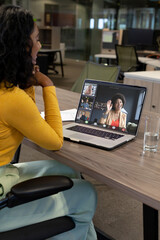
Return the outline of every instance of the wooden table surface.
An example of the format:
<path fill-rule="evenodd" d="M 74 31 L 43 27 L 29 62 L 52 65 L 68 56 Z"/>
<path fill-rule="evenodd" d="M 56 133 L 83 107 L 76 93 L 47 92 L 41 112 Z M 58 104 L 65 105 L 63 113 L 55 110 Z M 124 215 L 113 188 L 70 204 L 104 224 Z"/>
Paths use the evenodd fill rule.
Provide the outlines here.
<path fill-rule="evenodd" d="M 110 151 L 104 150 L 68 141 L 64 141 L 64 145 L 60 151 L 50 151 L 43 149 L 27 139 L 23 139 L 25 144 L 62 162 L 94 178 L 123 192 L 145 204 L 158 210 L 160 209 L 160 150 L 156 153 L 148 153 L 143 156 L 142 152 L 144 125 L 144 116 L 147 114 L 143 112 L 138 135 L 134 141 L 125 144 L 116 149 Z M 62 110 L 73 108 L 77 108 L 80 94 L 57 88 L 57 95 L 61 111 Z M 37 88 L 36 93 L 36 102 L 40 111 L 43 111 L 43 103 L 41 95 L 41 89 Z"/>

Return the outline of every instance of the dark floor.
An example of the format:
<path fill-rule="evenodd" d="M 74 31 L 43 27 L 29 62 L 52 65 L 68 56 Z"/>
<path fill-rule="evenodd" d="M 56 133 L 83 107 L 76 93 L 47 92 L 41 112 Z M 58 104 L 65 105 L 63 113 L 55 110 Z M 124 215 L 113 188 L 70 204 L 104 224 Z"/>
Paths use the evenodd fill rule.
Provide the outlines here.
<path fill-rule="evenodd" d="M 65 89 L 70 90 L 72 86 L 76 80 L 79 76 L 84 67 L 86 62 L 85 61 L 73 60 L 69 59 L 65 59 L 64 62 L 64 77 L 62 77 L 61 68 L 58 64 L 58 66 L 56 66 L 56 70 L 57 70 L 59 74 L 53 74 L 55 73 L 51 70 L 49 70 L 49 74 L 48 75 L 53 81 L 56 87 L 62 88 Z"/>

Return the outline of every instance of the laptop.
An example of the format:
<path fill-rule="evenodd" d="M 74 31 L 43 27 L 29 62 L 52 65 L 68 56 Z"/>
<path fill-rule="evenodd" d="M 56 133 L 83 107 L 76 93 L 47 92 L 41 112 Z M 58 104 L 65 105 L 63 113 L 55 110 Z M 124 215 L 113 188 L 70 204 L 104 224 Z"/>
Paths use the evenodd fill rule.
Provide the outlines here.
<path fill-rule="evenodd" d="M 63 131 L 64 139 L 105 149 L 110 150 L 115 148 L 134 139 L 136 137 L 146 94 L 146 89 L 147 88 L 143 87 L 116 83 L 106 82 L 97 80 L 85 79 L 82 89 L 79 103 L 76 115 L 74 122 L 63 126 Z"/>

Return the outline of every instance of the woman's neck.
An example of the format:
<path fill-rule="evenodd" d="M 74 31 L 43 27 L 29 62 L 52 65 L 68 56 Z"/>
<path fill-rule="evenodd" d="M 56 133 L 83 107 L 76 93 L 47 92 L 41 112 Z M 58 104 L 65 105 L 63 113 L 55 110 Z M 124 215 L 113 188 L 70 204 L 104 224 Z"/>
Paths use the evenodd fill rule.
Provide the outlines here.
<path fill-rule="evenodd" d="M 120 112 L 120 110 L 116 110 L 118 111 L 115 110 L 116 115 L 117 114 L 121 113 Z"/>

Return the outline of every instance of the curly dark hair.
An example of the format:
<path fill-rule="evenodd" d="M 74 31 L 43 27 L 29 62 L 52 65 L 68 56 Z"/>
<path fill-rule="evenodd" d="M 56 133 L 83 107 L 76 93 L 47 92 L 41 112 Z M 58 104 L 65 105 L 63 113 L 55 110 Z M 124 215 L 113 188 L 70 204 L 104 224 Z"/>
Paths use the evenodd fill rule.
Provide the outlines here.
<path fill-rule="evenodd" d="M 19 85 L 20 88 L 24 89 L 34 84 L 30 80 L 33 76 L 32 72 L 33 70 L 33 66 L 31 54 L 33 44 L 30 36 L 33 31 L 34 27 L 34 22 L 32 14 L 28 11 L 21 8 L 17 6 L 10 5 L 6 6 L 0 8 L 0 82 L 4 81 L 7 88 Z"/>
<path fill-rule="evenodd" d="M 117 100 L 117 99 L 121 99 L 123 103 L 123 107 L 124 105 L 126 101 L 126 100 L 123 94 L 119 93 L 118 93 L 114 95 L 111 100 L 113 105 L 113 110 L 114 108 L 114 106 Z"/>

